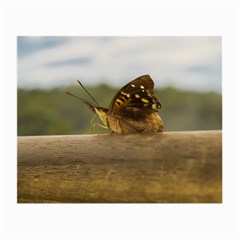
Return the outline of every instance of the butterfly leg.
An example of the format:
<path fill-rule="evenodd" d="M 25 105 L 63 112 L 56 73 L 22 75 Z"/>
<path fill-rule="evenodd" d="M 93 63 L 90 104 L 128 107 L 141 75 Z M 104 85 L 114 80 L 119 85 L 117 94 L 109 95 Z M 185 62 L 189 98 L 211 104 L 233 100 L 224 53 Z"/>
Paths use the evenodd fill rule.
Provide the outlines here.
<path fill-rule="evenodd" d="M 107 129 L 108 129 L 108 127 L 104 125 L 99 124 L 101 123 L 95 122 L 94 125 L 94 127 L 97 125 L 102 128 Z"/>
<path fill-rule="evenodd" d="M 94 123 L 93 122 L 96 116 L 97 115 L 94 115 L 90 123 L 90 129 L 87 133 L 87 134 L 92 133 L 94 133 L 94 128 L 96 124 Z"/>
<path fill-rule="evenodd" d="M 95 127 L 98 126 L 105 129 L 107 129 L 109 128 L 105 126 L 100 124 L 101 123 L 96 122 L 95 123 L 91 125 L 91 128 L 89 132 L 87 133 L 95 133 Z"/>
<path fill-rule="evenodd" d="M 94 133 L 95 131 L 94 132 L 96 125 L 102 128 L 107 129 L 108 129 L 108 127 L 100 124 L 101 123 L 95 122 L 96 123 L 93 122 L 96 116 L 95 114 L 94 117 L 92 119 L 90 124 L 91 126 L 90 131 L 89 129 L 88 133 Z"/>
<path fill-rule="evenodd" d="M 90 131 L 89 129 L 88 133 L 93 133 L 94 131 L 94 123 L 93 122 L 96 116 L 97 115 L 94 115 L 90 123 Z"/>

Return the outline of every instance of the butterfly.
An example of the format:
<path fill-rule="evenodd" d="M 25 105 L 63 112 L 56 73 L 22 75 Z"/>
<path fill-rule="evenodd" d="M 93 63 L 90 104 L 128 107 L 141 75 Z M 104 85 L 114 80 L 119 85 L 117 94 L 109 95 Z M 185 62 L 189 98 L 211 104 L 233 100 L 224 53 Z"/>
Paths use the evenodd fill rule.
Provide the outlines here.
<path fill-rule="evenodd" d="M 92 111 L 98 116 L 104 125 L 103 127 L 108 128 L 112 133 L 123 134 L 135 133 L 148 132 L 163 132 L 163 122 L 161 118 L 158 113 L 158 111 L 161 107 L 160 103 L 154 94 L 154 83 L 149 75 L 143 75 L 131 81 L 120 89 L 113 98 L 108 109 L 99 106 L 96 101 L 87 90 L 86 90 L 79 80 L 78 82 L 94 101 L 96 105 L 90 103 L 81 98 L 88 107 Z M 66 93 L 75 97 L 76 96 L 68 92 Z"/>

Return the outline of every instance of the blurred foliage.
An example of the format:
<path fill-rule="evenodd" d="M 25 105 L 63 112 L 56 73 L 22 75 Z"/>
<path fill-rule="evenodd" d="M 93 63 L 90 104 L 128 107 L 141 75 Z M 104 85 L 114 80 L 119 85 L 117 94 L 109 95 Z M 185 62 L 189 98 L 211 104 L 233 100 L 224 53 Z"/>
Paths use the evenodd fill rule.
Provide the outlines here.
<path fill-rule="evenodd" d="M 83 90 L 78 87 L 69 87 L 66 89 L 40 90 L 30 90 L 18 89 L 18 135 L 46 135 L 69 134 L 83 134 L 88 133 L 93 114 L 81 101 L 66 94 L 66 90 L 91 102 L 92 102 Z M 205 130 L 222 129 L 222 96 L 215 93 L 201 93 L 185 91 L 180 91 L 173 88 L 165 88 L 167 89 L 155 90 L 155 94 L 161 103 L 162 107 L 159 112 L 164 122 L 165 131 L 170 131 Z M 105 85 L 98 85 L 100 86 L 88 88 L 89 91 L 99 103 L 103 107 L 108 107 L 117 90 Z M 108 131 L 97 126 L 94 133 L 106 133 Z"/>

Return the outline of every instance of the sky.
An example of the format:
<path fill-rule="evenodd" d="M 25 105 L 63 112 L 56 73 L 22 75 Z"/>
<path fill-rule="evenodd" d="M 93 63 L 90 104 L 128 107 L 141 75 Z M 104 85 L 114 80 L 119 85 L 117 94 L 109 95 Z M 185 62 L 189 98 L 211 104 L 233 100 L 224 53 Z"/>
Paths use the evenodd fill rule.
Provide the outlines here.
<path fill-rule="evenodd" d="M 203 91 L 212 91 L 221 93 L 222 85 L 222 64 L 221 37 L 210 36 L 202 37 L 198 36 L 188 37 L 82 37 L 75 36 L 71 37 L 42 37 L 20 36 L 17 38 L 18 82 L 18 87 L 23 88 L 48 88 L 63 87 L 76 84 L 78 78 L 85 86 L 105 83 L 115 87 L 121 87 L 130 81 L 142 75 L 149 74 L 154 81 L 157 88 L 173 87 L 184 90 Z"/>

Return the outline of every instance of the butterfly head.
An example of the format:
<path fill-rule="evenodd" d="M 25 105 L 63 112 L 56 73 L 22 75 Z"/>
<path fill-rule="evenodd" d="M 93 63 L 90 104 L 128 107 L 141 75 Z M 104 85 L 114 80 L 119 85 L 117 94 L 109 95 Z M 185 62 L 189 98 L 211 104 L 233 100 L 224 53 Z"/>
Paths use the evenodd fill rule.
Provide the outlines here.
<path fill-rule="evenodd" d="M 95 106 L 87 102 L 83 102 L 88 106 L 88 108 L 96 114 L 100 119 L 105 126 L 107 126 L 107 123 L 106 114 L 108 110 L 108 109 L 101 107 Z"/>

